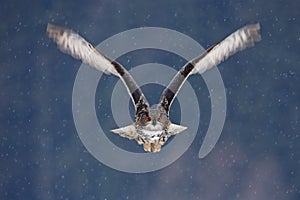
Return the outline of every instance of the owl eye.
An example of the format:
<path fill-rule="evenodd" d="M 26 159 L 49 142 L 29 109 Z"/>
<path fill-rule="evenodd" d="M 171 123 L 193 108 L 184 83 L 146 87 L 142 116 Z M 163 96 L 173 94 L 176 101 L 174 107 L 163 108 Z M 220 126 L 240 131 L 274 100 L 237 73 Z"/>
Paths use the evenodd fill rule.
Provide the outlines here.
<path fill-rule="evenodd" d="M 146 121 L 150 121 L 152 119 L 147 115 L 145 119 Z"/>
<path fill-rule="evenodd" d="M 160 122 L 162 121 L 162 117 L 160 116 L 158 119 L 159 123 Z"/>

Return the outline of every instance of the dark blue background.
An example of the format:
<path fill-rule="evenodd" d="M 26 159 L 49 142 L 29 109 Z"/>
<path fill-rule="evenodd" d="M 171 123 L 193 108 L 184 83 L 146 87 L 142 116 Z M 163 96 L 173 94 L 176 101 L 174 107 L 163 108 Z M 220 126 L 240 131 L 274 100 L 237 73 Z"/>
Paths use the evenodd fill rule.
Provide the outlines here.
<path fill-rule="evenodd" d="M 263 0 L 259 1 L 176 0 L 172 1 L 142 1 L 138 0 L 126 1 L 14 1 L 1 1 L 0 16 L 0 199 L 179 199 L 254 199 L 258 200 L 273 199 L 300 199 L 300 148 L 299 144 L 300 76 L 300 22 L 300 2 L 296 0 L 282 1 Z M 228 109 L 225 125 L 220 139 L 211 153 L 202 160 L 198 159 L 198 151 L 209 122 L 209 102 L 207 89 L 200 76 L 191 77 L 190 81 L 198 84 L 195 88 L 201 100 L 201 121 L 198 134 L 193 144 L 183 156 L 171 165 L 159 171 L 143 174 L 128 174 L 106 167 L 89 154 L 78 137 L 73 120 L 71 105 L 73 84 L 80 62 L 58 51 L 54 43 L 47 38 L 45 32 L 48 21 L 75 29 L 95 45 L 115 34 L 135 27 L 152 26 L 170 28 L 190 36 L 205 47 L 210 46 L 243 25 L 259 21 L 262 28 L 262 41 L 254 47 L 234 56 L 219 66 L 227 92 Z M 123 64 L 129 69 L 138 64 L 155 61 L 164 63 L 179 69 L 184 62 L 159 52 L 146 52 L 127 55 L 131 62 Z M 121 138 L 116 140 L 121 147 L 125 140 Z M 114 77 L 106 77 L 112 83 L 118 80 Z M 133 141 L 126 144 L 139 148 Z"/>

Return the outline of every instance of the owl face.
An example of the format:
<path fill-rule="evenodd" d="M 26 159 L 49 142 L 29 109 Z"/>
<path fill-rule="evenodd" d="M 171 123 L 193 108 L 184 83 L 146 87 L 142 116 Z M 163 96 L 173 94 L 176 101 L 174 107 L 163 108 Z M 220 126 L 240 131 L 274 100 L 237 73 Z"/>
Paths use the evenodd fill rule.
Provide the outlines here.
<path fill-rule="evenodd" d="M 170 122 L 169 121 L 168 114 L 167 116 L 166 112 L 161 111 L 158 109 L 149 109 L 149 112 L 145 112 L 140 118 L 139 120 L 139 124 L 145 129 L 149 131 L 158 131 L 163 130 L 167 127 Z"/>

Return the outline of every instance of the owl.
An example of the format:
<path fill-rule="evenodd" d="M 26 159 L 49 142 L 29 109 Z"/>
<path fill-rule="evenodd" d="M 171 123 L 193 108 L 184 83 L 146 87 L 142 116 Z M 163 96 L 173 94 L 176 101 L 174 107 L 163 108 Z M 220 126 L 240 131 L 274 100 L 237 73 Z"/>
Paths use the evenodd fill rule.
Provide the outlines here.
<path fill-rule="evenodd" d="M 135 123 L 127 126 L 111 130 L 114 133 L 131 140 L 136 140 L 138 144 L 142 144 L 145 152 L 158 152 L 170 137 L 179 133 L 188 128 L 187 127 L 172 123 L 169 117 L 169 111 L 173 101 L 183 84 L 191 74 L 201 74 L 219 64 L 230 56 L 249 47 L 254 46 L 254 43 L 261 40 L 260 32 L 260 26 L 258 23 L 245 26 L 237 30 L 221 41 L 207 49 L 205 52 L 186 63 L 177 73 L 163 92 L 156 107 L 151 108 L 140 88 L 126 69 L 119 63 L 109 58 L 79 35 L 71 30 L 52 24 L 47 24 L 47 35 L 52 38 L 62 52 L 66 53 L 106 74 L 111 74 L 120 78 L 124 84 L 133 102 L 135 110 Z"/>

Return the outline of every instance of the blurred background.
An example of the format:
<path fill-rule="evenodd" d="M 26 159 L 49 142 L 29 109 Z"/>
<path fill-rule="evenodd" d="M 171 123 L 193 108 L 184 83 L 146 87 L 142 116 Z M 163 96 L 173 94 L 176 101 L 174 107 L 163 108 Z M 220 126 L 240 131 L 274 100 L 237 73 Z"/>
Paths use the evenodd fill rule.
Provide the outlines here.
<path fill-rule="evenodd" d="M 2 1 L 0 12 L 0 199 L 10 200 L 15 199 L 174 199 L 251 199 L 256 200 L 275 199 L 300 200 L 300 110 L 300 60 L 299 56 L 300 50 L 300 0 L 279 1 L 217 0 L 129 1 L 103 0 L 71 1 Z M 96 45 L 113 35 L 132 28 L 152 26 L 172 29 L 188 35 L 206 48 L 222 39 L 237 29 L 249 23 L 261 22 L 262 41 L 255 46 L 233 56 L 219 66 L 226 89 L 227 101 L 227 114 L 224 128 L 221 137 L 211 153 L 203 159 L 198 158 L 199 149 L 208 127 L 210 116 L 210 103 L 209 94 L 201 76 L 193 76 L 189 79 L 197 93 L 200 102 L 201 120 L 196 138 L 193 143 L 180 159 L 163 169 L 154 172 L 142 174 L 133 174 L 116 171 L 99 162 L 85 148 L 78 137 L 72 114 L 72 90 L 77 71 L 81 62 L 61 53 L 56 46 L 45 34 L 46 26 L 50 22 L 71 28 Z M 124 55 L 117 60 L 128 69 L 149 62 L 163 63 L 178 70 L 186 61 L 167 52 L 151 50 L 141 50 Z M 115 123 L 111 115 L 110 102 L 103 97 L 111 95 L 111 89 L 118 79 L 112 76 L 103 76 L 101 80 L 106 93 L 97 95 L 96 103 L 99 110 L 103 109 L 98 115 L 99 121 L 109 129 L 114 128 Z M 140 152 L 142 147 L 132 141 L 107 133 L 113 142 L 120 147 Z M 155 103 L 163 87 L 143 87 L 145 93 L 151 103 Z M 176 120 L 176 110 L 179 104 L 175 102 L 172 117 Z M 132 106 L 127 100 L 125 104 L 133 111 Z"/>

